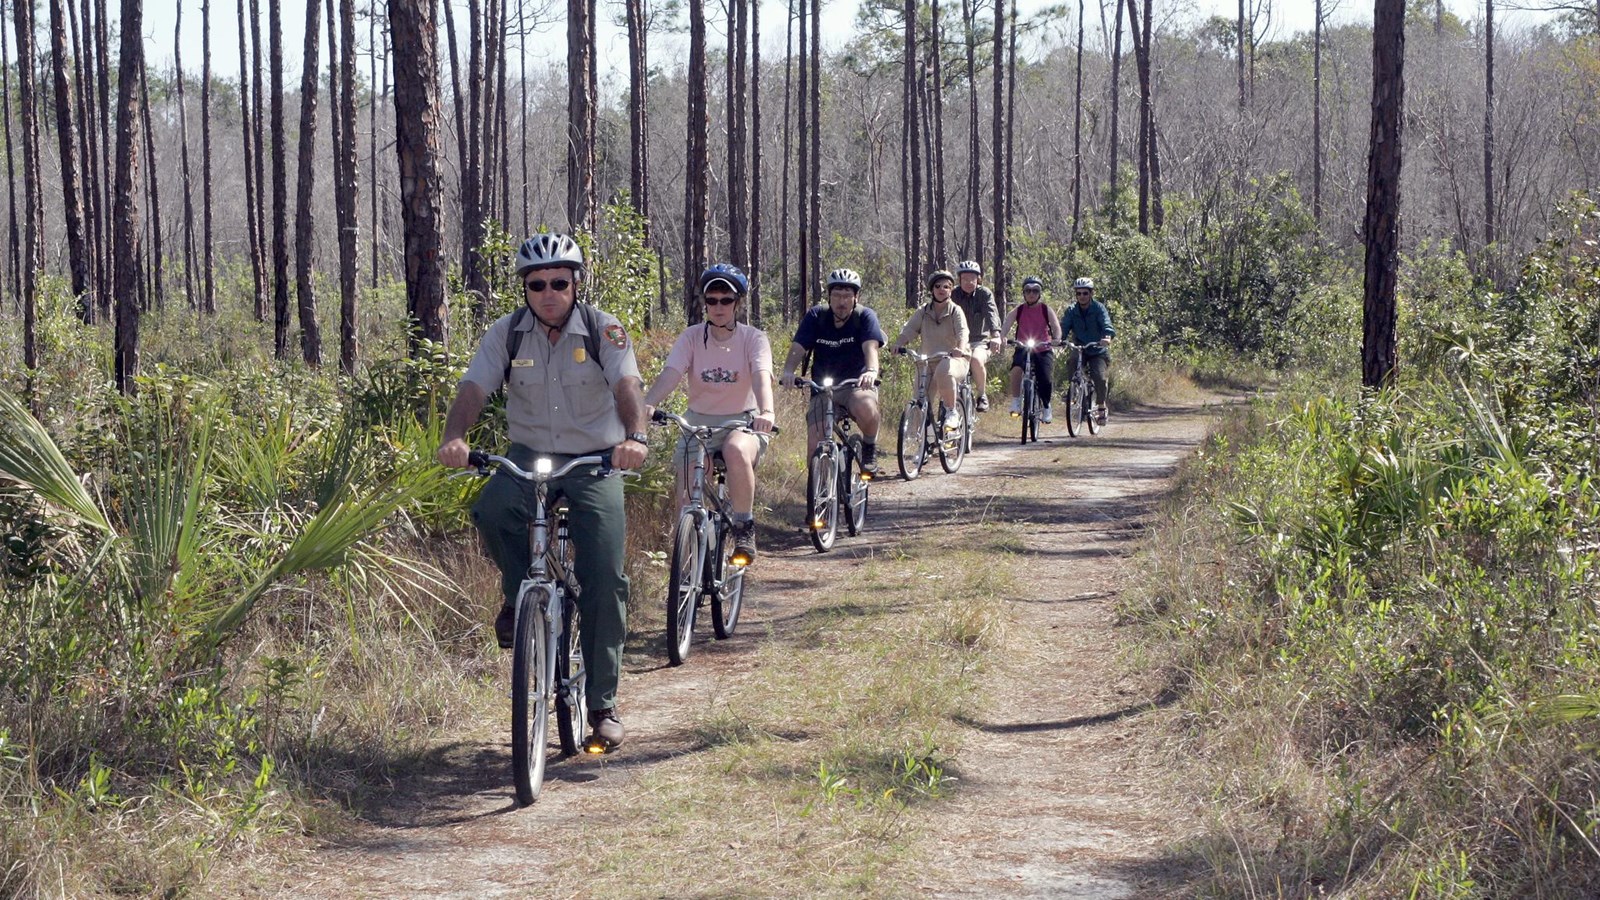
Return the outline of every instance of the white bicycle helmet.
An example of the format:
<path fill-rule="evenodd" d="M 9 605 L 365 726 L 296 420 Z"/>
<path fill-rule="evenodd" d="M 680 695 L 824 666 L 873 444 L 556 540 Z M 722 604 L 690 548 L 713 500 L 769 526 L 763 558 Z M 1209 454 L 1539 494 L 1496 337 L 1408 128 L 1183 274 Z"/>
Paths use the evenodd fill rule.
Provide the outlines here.
<path fill-rule="evenodd" d="M 851 287 L 858 295 L 862 288 L 861 276 L 853 270 L 846 268 L 839 268 L 831 272 L 828 276 L 825 289 L 830 290 L 838 286 Z"/>
<path fill-rule="evenodd" d="M 982 276 L 982 271 L 981 266 L 976 260 L 964 260 L 957 265 L 957 274 L 971 273 Z"/>
<path fill-rule="evenodd" d="M 1084 289 L 1093 290 L 1095 286 L 1092 278 L 1086 277 L 1081 277 L 1076 279 L 1073 286 L 1075 290 Z"/>
<path fill-rule="evenodd" d="M 548 233 L 533 236 L 523 243 L 516 254 L 515 269 L 520 277 L 533 270 L 562 267 L 573 269 L 580 279 L 585 269 L 584 255 L 581 248 L 569 235 Z"/>

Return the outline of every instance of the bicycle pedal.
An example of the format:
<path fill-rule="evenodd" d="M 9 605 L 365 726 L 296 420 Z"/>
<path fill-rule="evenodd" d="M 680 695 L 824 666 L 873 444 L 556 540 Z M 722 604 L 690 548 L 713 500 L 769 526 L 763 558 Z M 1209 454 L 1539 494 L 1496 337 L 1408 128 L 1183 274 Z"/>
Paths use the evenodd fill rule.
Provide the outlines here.
<path fill-rule="evenodd" d="M 591 755 L 603 755 L 611 753 L 616 749 L 615 745 L 596 736 L 591 736 L 585 743 L 583 747 L 584 753 Z"/>

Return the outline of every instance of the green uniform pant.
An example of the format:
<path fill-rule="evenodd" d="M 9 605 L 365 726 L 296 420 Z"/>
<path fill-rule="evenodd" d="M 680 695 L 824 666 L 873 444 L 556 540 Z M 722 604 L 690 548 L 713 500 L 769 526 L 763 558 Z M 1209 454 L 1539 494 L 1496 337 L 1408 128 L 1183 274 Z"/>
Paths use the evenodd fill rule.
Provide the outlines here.
<path fill-rule="evenodd" d="M 625 638 L 629 582 L 624 572 L 625 517 L 622 479 L 593 477 L 588 469 L 582 469 L 549 483 L 549 502 L 565 495 L 569 505 L 569 532 L 575 551 L 575 573 L 580 589 L 577 605 L 581 616 L 580 637 L 587 678 L 587 704 L 591 710 L 609 709 L 615 705 Z M 507 603 L 513 603 L 530 564 L 530 522 L 534 513 L 535 486 L 504 471 L 494 473 L 471 511 L 487 550 L 502 572 L 502 591 Z M 505 455 L 523 468 L 531 471 L 536 453 L 523 445 L 513 444 Z M 557 470 L 571 457 L 553 456 Z"/>

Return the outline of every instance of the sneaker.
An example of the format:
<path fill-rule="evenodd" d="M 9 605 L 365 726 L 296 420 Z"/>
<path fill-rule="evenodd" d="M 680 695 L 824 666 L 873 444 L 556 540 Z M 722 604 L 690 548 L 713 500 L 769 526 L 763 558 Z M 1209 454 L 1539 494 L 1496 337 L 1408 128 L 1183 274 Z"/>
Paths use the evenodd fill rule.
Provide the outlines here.
<path fill-rule="evenodd" d="M 946 415 L 944 425 L 947 432 L 953 433 L 961 431 L 963 422 L 960 410 L 949 410 Z"/>
<path fill-rule="evenodd" d="M 1099 425 L 1104 426 L 1107 420 L 1107 408 L 1103 405 L 1099 405 L 1094 408 L 1094 414 Z"/>
<path fill-rule="evenodd" d="M 756 527 L 753 519 L 746 522 L 733 524 L 732 528 L 733 544 L 733 552 L 731 558 L 735 565 L 749 565 L 756 558 Z"/>
<path fill-rule="evenodd" d="M 1040 416 L 1040 421 L 1043 423 L 1048 424 L 1053 421 L 1053 415 L 1051 407 L 1045 406 L 1041 409 Z"/>
<path fill-rule="evenodd" d="M 498 646 L 502 649 L 508 649 L 512 647 L 515 623 L 515 610 L 513 605 L 509 603 L 504 603 L 494 621 L 494 628 Z"/>
<path fill-rule="evenodd" d="M 976 412 L 986 412 L 989 408 L 989 399 L 986 394 L 978 396 L 974 404 L 974 408 Z"/>
<path fill-rule="evenodd" d="M 876 445 L 861 444 L 860 465 L 862 470 L 869 478 L 874 477 L 878 474 L 876 459 Z"/>
<path fill-rule="evenodd" d="M 588 719 L 592 732 L 586 745 L 600 748 L 600 752 L 609 752 L 621 746 L 625 736 L 625 731 L 613 708 L 611 709 L 589 711 Z"/>
<path fill-rule="evenodd" d="M 1009 410 L 1009 414 L 1013 417 L 1020 417 L 1021 413 L 1021 399 L 1018 397 L 1011 400 Z"/>

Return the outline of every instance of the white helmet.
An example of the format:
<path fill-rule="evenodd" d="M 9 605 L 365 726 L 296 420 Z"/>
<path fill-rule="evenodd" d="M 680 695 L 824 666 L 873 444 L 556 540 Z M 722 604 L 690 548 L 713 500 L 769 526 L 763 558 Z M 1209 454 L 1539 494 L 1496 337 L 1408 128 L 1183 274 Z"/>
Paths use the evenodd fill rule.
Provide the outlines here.
<path fill-rule="evenodd" d="M 581 247 L 568 235 L 548 233 L 536 235 L 523 242 L 516 255 L 515 270 L 520 277 L 533 270 L 560 267 L 571 268 L 580 278 L 585 268 L 584 257 Z"/>
<path fill-rule="evenodd" d="M 1074 290 L 1083 289 L 1093 290 L 1095 286 L 1092 278 L 1086 277 L 1081 277 L 1076 279 L 1073 286 Z"/>
<path fill-rule="evenodd" d="M 957 270 L 958 274 L 972 273 L 981 276 L 982 272 L 981 266 L 976 260 L 966 260 L 958 263 Z"/>
<path fill-rule="evenodd" d="M 861 277 L 856 271 L 845 268 L 840 268 L 831 272 L 828 276 L 826 284 L 826 290 L 830 290 L 835 287 L 842 286 L 849 287 L 859 294 L 862 288 Z"/>

